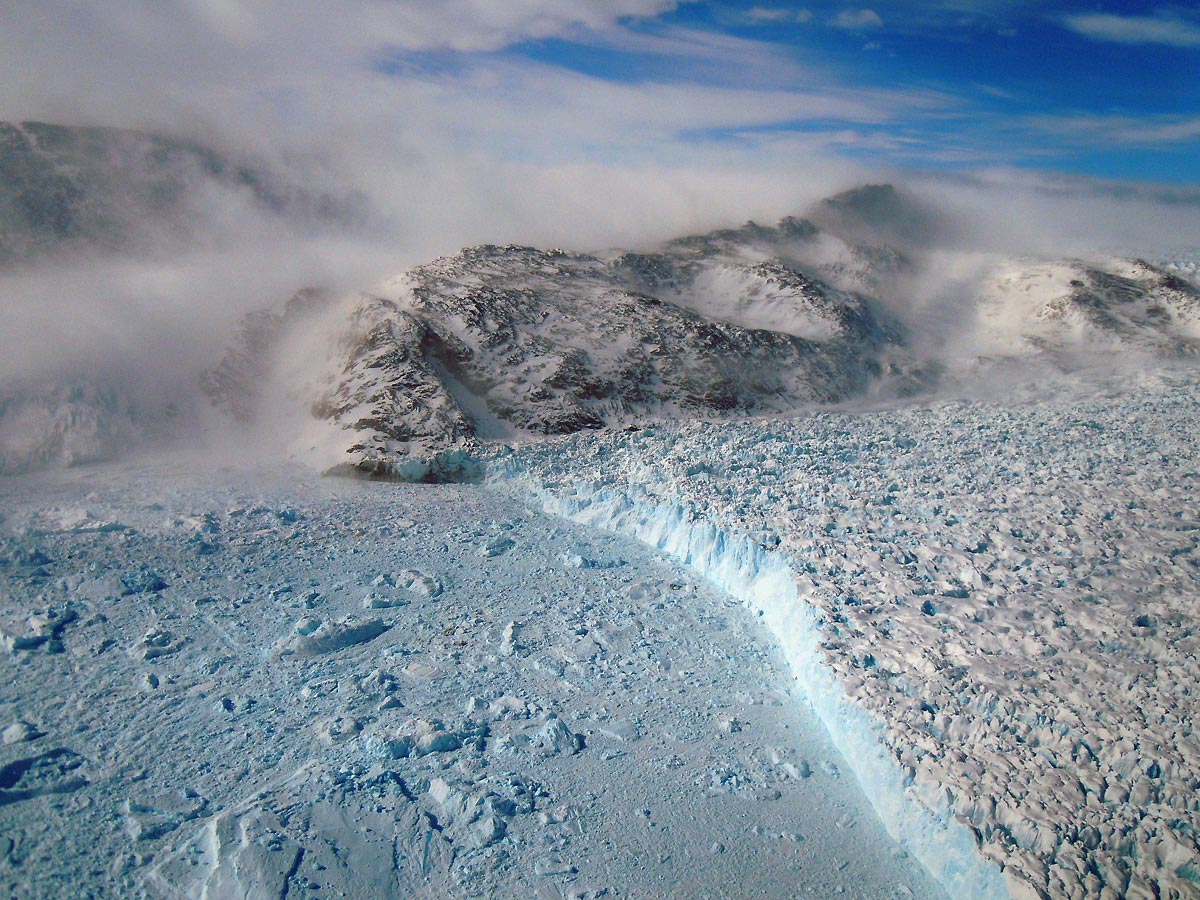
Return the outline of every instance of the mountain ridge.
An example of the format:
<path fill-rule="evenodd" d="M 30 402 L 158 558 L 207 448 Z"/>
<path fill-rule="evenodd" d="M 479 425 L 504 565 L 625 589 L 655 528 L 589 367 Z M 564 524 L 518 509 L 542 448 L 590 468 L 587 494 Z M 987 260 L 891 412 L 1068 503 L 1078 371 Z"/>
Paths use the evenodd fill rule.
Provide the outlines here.
<path fill-rule="evenodd" d="M 643 426 L 659 419 L 720 419 L 786 415 L 867 395 L 913 397 L 934 388 L 945 361 L 915 353 L 907 326 L 880 294 L 915 265 L 905 251 L 847 240 L 804 219 L 788 216 L 773 227 L 753 224 L 670 240 L 654 250 L 589 254 L 516 245 L 479 245 L 410 269 L 370 292 L 341 300 L 341 311 L 321 321 L 338 335 L 326 344 L 322 373 L 292 391 L 315 421 L 333 429 L 306 449 L 303 435 L 292 450 L 321 468 L 419 480 L 441 478 L 481 441 L 544 437 L 586 430 Z M 1110 259 L 1106 262 L 1010 260 L 996 267 L 980 285 L 977 336 L 965 343 L 977 371 L 995 357 L 1058 365 L 1071 354 L 1128 349 L 1188 358 L 1200 351 L 1200 291 L 1185 280 L 1141 260 Z M 250 407 L 269 400 L 259 373 L 238 373 L 236 352 L 221 363 L 226 391 L 213 394 L 215 402 Z M 286 311 L 277 322 L 281 332 L 290 327 Z M 873 286 L 858 292 L 833 285 Z"/>
<path fill-rule="evenodd" d="M 937 249 L 919 239 L 947 226 L 916 198 L 889 186 L 871 185 L 836 195 L 802 215 L 679 237 L 651 247 L 590 253 L 508 244 L 480 244 L 411 268 L 358 294 L 302 289 L 289 300 L 247 316 L 224 354 L 198 378 L 198 390 L 218 413 L 237 424 L 232 440 L 304 460 L 318 469 L 414 480 L 457 480 L 471 475 L 474 452 L 488 442 L 522 441 L 588 430 L 642 427 L 664 419 L 729 419 L 790 416 L 821 406 L 851 402 L 904 402 L 954 391 L 992 395 L 1018 383 L 1143 355 L 1184 360 L 1200 359 L 1200 291 L 1177 266 L 1170 270 L 1139 259 L 991 258 L 946 297 L 926 298 L 921 285 Z M 117 456 L 144 434 L 169 432 L 194 411 L 161 428 L 160 411 L 139 408 L 115 383 L 72 372 L 72 383 L 0 384 L 0 471 L 15 472 Z M 884 241 L 908 218 L 916 224 L 894 244 Z"/>

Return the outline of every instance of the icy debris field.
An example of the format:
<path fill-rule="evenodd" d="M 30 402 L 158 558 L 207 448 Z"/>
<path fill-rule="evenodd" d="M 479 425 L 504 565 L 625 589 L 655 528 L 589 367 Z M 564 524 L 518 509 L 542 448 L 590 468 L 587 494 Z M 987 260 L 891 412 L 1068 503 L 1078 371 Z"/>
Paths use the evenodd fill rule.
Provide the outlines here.
<path fill-rule="evenodd" d="M 825 413 L 788 421 L 661 427 L 529 446 L 492 464 L 496 482 L 540 497 L 549 510 L 644 539 L 674 554 L 759 609 L 788 654 L 790 663 L 889 826 L 900 832 L 954 897 L 996 896 L 995 884 L 971 884 L 971 857 L 1002 866 L 1005 891 L 1018 898 L 1192 898 L 1200 896 L 1200 677 L 1200 377 L 1194 368 L 1117 375 L 1081 397 L 996 405 L 957 401 L 867 414 Z"/>
<path fill-rule="evenodd" d="M 44 898 L 723 897 L 946 898 L 918 862 L 887 835 L 847 764 L 801 696 L 774 639 L 743 606 L 641 544 L 551 518 L 475 486 L 397 486 L 318 477 L 298 471 L 201 474 L 161 464 L 88 468 L 0 482 L 0 629 L 0 897 Z M 1176 628 L 1155 605 L 1155 629 Z M 1163 780 L 1175 771 L 1160 753 Z"/>

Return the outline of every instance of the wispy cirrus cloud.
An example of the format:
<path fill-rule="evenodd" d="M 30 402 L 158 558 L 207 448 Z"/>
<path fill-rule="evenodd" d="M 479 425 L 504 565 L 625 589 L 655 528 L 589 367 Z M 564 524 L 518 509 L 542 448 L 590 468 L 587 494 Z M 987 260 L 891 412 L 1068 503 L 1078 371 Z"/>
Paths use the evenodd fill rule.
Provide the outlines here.
<path fill-rule="evenodd" d="M 1200 140 L 1200 116 L 1063 115 L 1030 117 L 1025 120 L 1028 125 L 1039 131 L 1050 134 L 1067 143 L 1091 144 L 1100 139 L 1128 146 L 1160 147 L 1166 144 L 1177 144 Z"/>
<path fill-rule="evenodd" d="M 1200 47 L 1200 23 L 1188 20 L 1167 11 L 1161 11 L 1152 15 L 1142 16 L 1130 16 L 1100 13 L 1091 13 L 1063 16 L 1060 20 L 1066 28 L 1086 37 L 1101 41 L 1135 45 L 1156 44 L 1177 47 Z"/>
<path fill-rule="evenodd" d="M 522 41 L 556 37 L 584 30 L 601 31 L 616 27 L 622 20 L 655 17 L 693 0 L 507 0 L 440 0 L 435 4 L 424 0 L 363 0 L 337 8 L 335 19 L 346 26 L 332 26 L 335 31 L 347 26 L 373 43 L 387 43 L 410 50 L 446 49 L 464 52 L 491 51 Z M 262 34 L 271 23 L 282 24 L 299 19 L 328 24 L 334 19 L 326 4 L 314 4 L 307 0 L 292 2 L 265 0 L 252 4 L 198 0 L 168 0 L 160 5 L 177 14 L 181 8 L 227 36 L 252 38 Z"/>

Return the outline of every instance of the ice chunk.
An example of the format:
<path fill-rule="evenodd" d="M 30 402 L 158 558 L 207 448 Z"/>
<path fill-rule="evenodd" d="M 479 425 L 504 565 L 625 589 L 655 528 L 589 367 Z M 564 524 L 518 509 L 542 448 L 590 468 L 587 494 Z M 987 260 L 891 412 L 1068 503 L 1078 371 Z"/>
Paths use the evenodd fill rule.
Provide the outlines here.
<path fill-rule="evenodd" d="M 169 586 L 165 579 L 149 568 L 142 566 L 123 575 L 121 579 L 124 588 L 123 595 L 161 592 Z"/>
<path fill-rule="evenodd" d="M 0 740 L 3 744 L 8 745 L 31 741 L 43 736 L 44 732 L 40 731 L 35 725 L 23 720 L 17 720 L 6 727 L 0 734 Z"/>
<path fill-rule="evenodd" d="M 297 622 L 294 628 L 294 634 L 284 642 L 283 651 L 302 656 L 308 656 L 332 653 L 359 644 L 371 641 L 387 631 L 391 626 L 380 619 L 359 620 L 353 617 L 348 617 L 335 621 L 322 620 L 314 617 L 308 617 Z"/>
<path fill-rule="evenodd" d="M 481 556 L 492 558 L 500 556 L 508 552 L 515 546 L 515 542 L 510 538 L 504 535 L 500 535 L 492 538 L 485 542 L 481 547 L 479 552 Z"/>

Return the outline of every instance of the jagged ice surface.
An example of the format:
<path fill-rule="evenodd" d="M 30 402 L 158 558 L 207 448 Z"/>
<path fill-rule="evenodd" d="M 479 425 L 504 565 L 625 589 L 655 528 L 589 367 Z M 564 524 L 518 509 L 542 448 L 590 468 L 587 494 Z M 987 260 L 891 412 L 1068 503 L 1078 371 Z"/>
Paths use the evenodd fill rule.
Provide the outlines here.
<path fill-rule="evenodd" d="M 1012 897 L 1194 897 L 1199 883 L 1200 740 L 1195 733 L 1200 534 L 1197 527 L 1197 374 L 1187 369 L 1165 369 L 1109 385 L 1110 396 L 1002 406 L 958 402 L 868 415 L 821 414 L 789 421 L 655 427 L 641 432 L 531 446 L 504 460 L 497 477 L 531 485 L 550 508 L 641 537 L 675 553 L 766 612 L 812 699 L 889 820 L 957 897 L 997 895 L 973 866 L 986 859 L 1001 867 Z M 879 737 L 891 761 L 853 751 Z M 951 829 L 946 842 L 929 826 L 939 821 Z"/>

